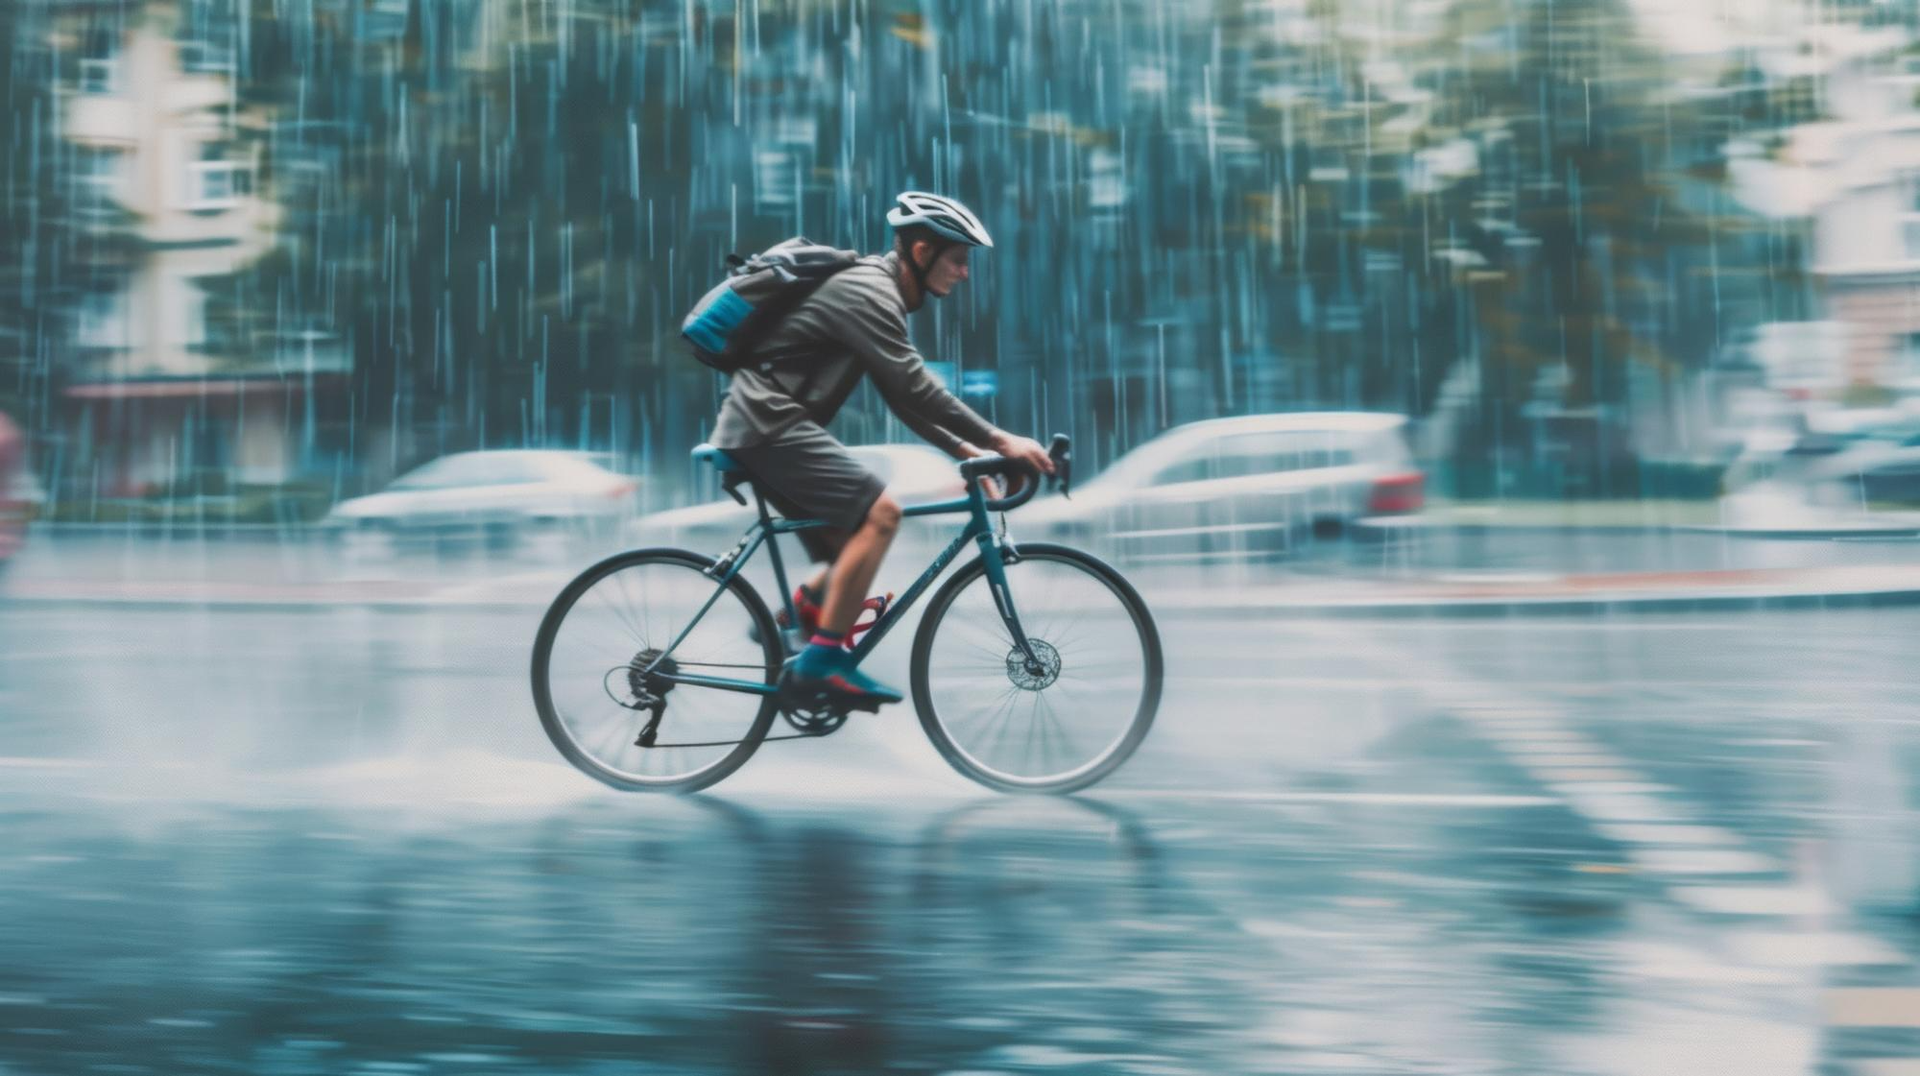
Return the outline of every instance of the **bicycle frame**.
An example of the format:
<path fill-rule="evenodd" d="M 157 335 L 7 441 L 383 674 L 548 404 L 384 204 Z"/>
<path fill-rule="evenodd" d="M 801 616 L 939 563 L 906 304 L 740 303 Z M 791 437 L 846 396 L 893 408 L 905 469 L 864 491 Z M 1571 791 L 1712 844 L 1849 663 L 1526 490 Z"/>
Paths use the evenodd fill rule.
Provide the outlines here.
<path fill-rule="evenodd" d="M 968 520 L 957 535 L 867 633 L 852 651 L 856 663 L 865 659 L 970 541 L 977 542 L 997 609 L 1029 663 L 1039 664 L 1023 631 L 1006 582 L 1005 564 L 1018 559 L 1017 549 L 1002 540 L 990 523 L 988 502 L 980 482 L 969 482 L 964 497 L 902 508 L 904 518 L 968 512 Z M 789 623 L 799 623 L 777 541 L 769 543 L 769 537 L 830 525 L 824 521 L 775 519 L 757 487 L 753 492 L 759 517 L 730 551 L 705 573 L 717 580 L 716 590 L 681 632 L 644 672 L 650 673 L 681 644 L 762 545 L 767 545 Z M 655 674 L 673 683 L 762 695 L 778 694 L 779 686 L 753 681 L 685 674 Z"/>

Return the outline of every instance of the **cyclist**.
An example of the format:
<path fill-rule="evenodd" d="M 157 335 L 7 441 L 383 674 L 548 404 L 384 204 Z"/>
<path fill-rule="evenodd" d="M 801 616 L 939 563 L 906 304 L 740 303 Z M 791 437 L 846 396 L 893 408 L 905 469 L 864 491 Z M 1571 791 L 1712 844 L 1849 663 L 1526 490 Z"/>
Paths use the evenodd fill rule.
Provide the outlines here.
<path fill-rule="evenodd" d="M 810 641 L 782 673 L 788 686 L 868 704 L 899 702 L 903 695 L 857 670 L 850 654 L 851 634 L 864 608 L 883 612 L 884 601 L 863 599 L 898 529 L 902 508 L 825 428 L 864 377 L 870 376 L 889 408 L 918 435 L 960 460 L 996 452 L 1052 473 L 1052 462 L 1039 442 L 998 429 L 950 393 L 929 372 L 907 333 L 906 318 L 930 297 L 943 298 L 968 277 L 971 249 L 992 247 L 992 239 L 977 217 L 957 201 L 921 191 L 902 192 L 886 217 L 895 237 L 891 251 L 865 257 L 827 280 L 763 339 L 755 353 L 756 363 L 734 373 L 710 439 L 747 469 L 766 499 L 787 517 L 825 520 L 832 526 L 797 531 L 810 557 L 823 566 L 795 592 L 795 607 Z"/>

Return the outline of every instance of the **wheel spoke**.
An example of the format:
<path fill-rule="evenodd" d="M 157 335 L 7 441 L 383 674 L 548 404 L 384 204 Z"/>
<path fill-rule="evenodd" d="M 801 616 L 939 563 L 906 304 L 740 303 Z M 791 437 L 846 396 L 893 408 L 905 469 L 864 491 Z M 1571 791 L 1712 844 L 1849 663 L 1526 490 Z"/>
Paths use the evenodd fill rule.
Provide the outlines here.
<path fill-rule="evenodd" d="M 617 603 L 611 588 L 600 587 L 590 590 L 626 628 L 632 640 L 644 648 L 648 645 L 646 631 L 632 619 L 631 610 Z M 619 597 L 624 599 L 624 587 Z"/>
<path fill-rule="evenodd" d="M 991 724 L 994 720 L 1007 718 L 1012 712 L 1018 700 L 1019 691 L 1017 687 L 1009 686 L 990 704 L 993 708 L 983 722 L 983 726 Z"/>
<path fill-rule="evenodd" d="M 1076 760 L 1082 757 L 1078 752 L 1077 742 L 1072 725 L 1068 721 L 1063 721 L 1055 711 L 1051 698 L 1040 692 L 1041 707 L 1044 712 L 1044 720 L 1049 731 L 1049 736 L 1057 736 L 1060 742 L 1063 758 L 1070 760 Z"/>
<path fill-rule="evenodd" d="M 626 731 L 618 721 L 608 721 L 604 723 L 606 731 L 597 740 L 600 750 L 595 753 L 602 757 L 617 757 L 623 753 L 626 746 Z"/>

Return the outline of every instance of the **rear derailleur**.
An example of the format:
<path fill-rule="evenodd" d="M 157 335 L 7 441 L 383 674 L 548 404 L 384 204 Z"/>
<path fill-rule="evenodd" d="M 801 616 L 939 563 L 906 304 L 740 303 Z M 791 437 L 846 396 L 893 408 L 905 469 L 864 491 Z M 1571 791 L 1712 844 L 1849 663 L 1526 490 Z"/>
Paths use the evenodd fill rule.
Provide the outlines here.
<path fill-rule="evenodd" d="M 646 710 L 650 715 L 634 742 L 636 746 L 651 748 L 656 745 L 658 732 L 666 707 L 666 696 L 674 686 L 672 678 L 678 671 L 677 663 L 670 657 L 662 657 L 660 651 L 650 648 L 638 653 L 626 666 L 611 671 L 608 678 L 624 672 L 628 697 L 622 698 L 609 687 L 608 693 L 619 705 L 635 711 Z"/>

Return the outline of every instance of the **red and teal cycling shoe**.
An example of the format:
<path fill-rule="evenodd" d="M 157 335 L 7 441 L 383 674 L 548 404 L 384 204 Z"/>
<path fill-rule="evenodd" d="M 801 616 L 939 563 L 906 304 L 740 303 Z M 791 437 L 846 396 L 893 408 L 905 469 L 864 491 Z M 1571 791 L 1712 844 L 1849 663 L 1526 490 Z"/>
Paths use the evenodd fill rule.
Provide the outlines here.
<path fill-rule="evenodd" d="M 879 706 L 903 701 L 902 693 L 869 677 L 858 669 L 851 654 L 846 651 L 811 646 L 785 664 L 781 678 L 782 691 L 791 699 L 830 702 L 873 711 Z"/>

